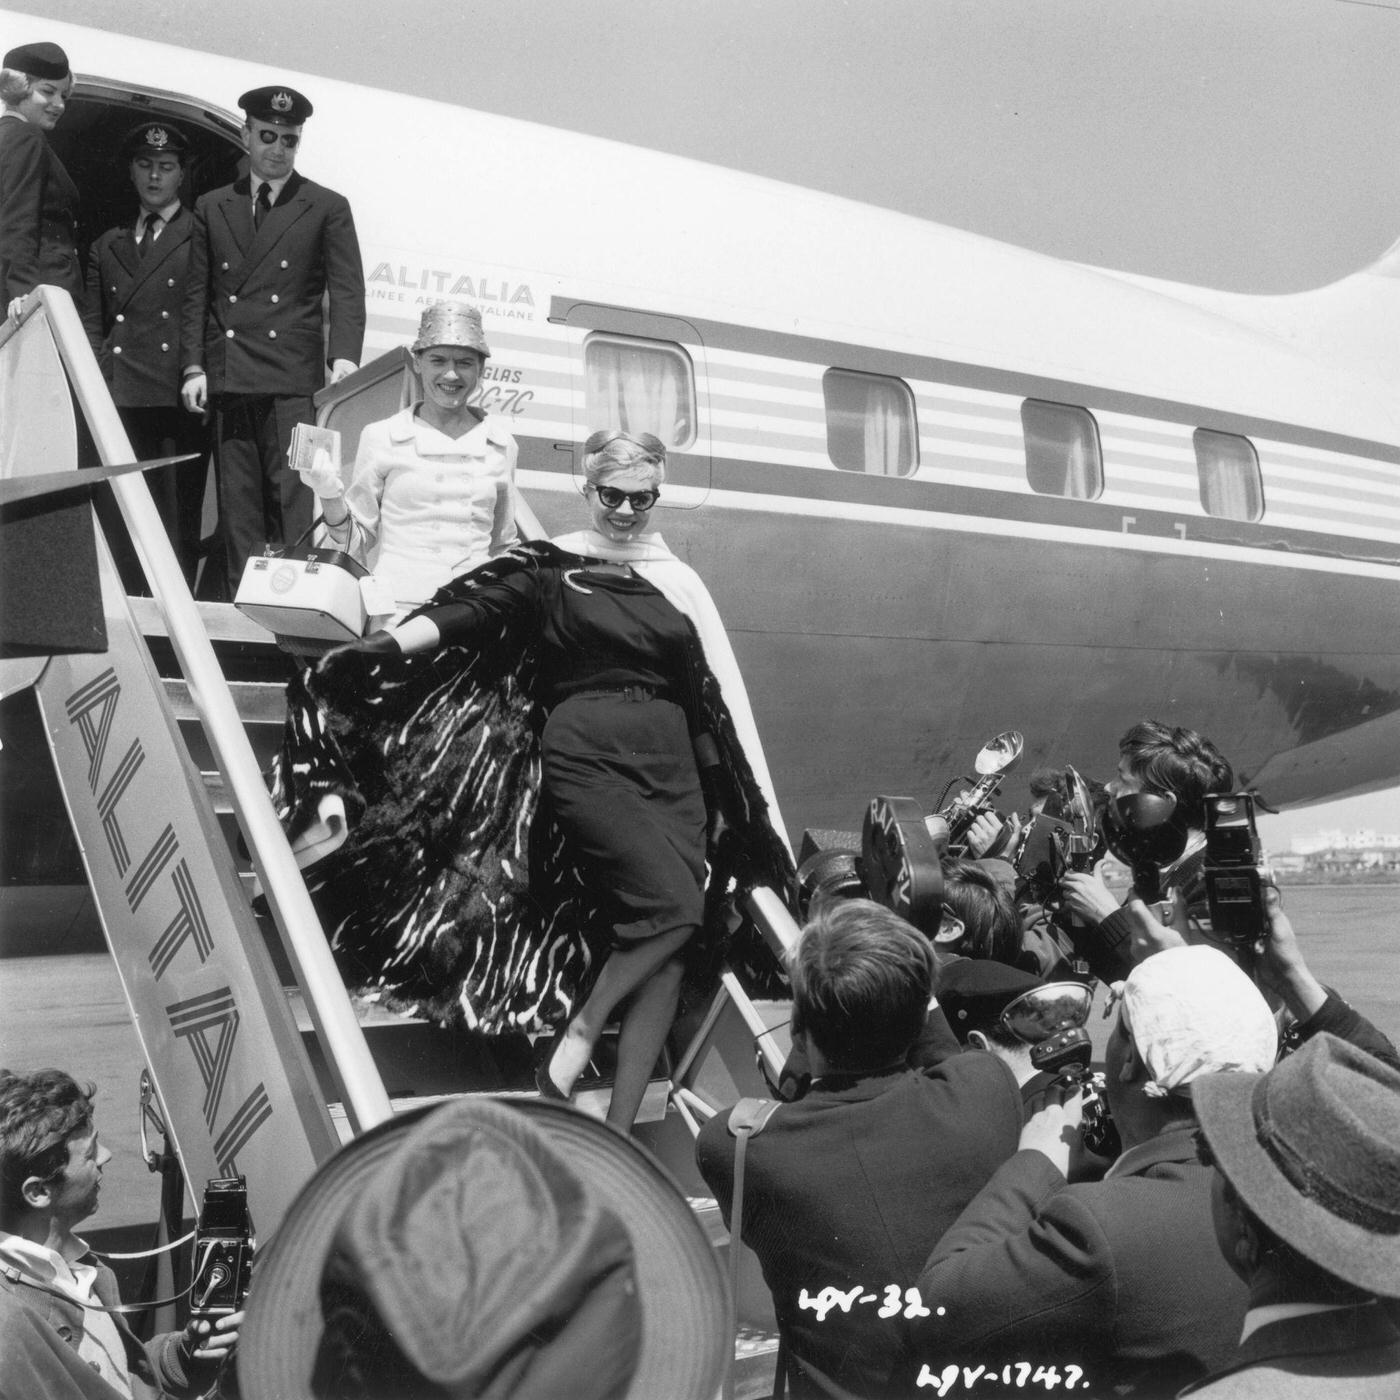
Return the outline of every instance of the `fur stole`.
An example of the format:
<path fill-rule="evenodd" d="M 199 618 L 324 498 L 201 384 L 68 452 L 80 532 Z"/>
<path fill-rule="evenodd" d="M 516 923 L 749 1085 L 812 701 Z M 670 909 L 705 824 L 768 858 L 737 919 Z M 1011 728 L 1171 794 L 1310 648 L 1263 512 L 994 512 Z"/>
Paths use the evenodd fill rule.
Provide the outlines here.
<path fill-rule="evenodd" d="M 309 671 L 291 685 L 283 748 L 274 765 L 273 799 L 292 836 L 311 820 L 321 796 L 334 791 L 344 798 L 351 828 L 345 844 L 307 872 L 307 882 L 347 984 L 405 1010 L 484 1033 L 533 1030 L 564 1019 L 587 991 L 613 936 L 602 905 L 573 859 L 566 836 L 540 802 L 540 710 L 533 693 L 540 662 L 534 627 L 504 618 L 496 634 L 464 647 L 374 662 L 365 681 L 348 685 Z M 692 979 L 711 988 L 724 962 L 757 994 L 782 994 L 783 972 L 757 932 L 736 913 L 738 896 L 763 883 L 789 897 L 794 875 L 786 842 L 770 823 L 766 799 L 692 621 L 690 655 L 692 695 L 699 725 L 713 736 L 719 751 L 726 821 L 708 853 L 705 928 L 689 949 Z M 575 566 L 578 559 L 545 542 L 520 546 L 444 587 L 428 606 L 452 602 L 516 570 Z"/>

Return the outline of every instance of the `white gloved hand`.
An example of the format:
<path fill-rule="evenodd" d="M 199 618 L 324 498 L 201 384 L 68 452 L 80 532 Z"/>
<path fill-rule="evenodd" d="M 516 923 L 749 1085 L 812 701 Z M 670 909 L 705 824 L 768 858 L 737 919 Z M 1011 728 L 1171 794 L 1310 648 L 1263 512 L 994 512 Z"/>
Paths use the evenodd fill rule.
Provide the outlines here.
<path fill-rule="evenodd" d="M 328 452 L 322 447 L 313 453 L 309 465 L 298 467 L 298 473 L 304 483 L 321 500 L 337 500 L 344 495 L 344 484 Z"/>

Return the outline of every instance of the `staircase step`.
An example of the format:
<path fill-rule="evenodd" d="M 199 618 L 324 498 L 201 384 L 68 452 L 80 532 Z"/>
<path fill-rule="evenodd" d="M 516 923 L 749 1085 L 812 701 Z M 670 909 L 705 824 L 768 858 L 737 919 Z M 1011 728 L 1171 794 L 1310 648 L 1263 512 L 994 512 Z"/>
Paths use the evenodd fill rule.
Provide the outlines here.
<path fill-rule="evenodd" d="M 285 684 L 280 682 L 229 681 L 227 685 L 240 718 L 245 725 L 283 725 L 286 713 Z M 202 717 L 188 683 L 182 678 L 162 677 L 162 685 L 176 719 L 180 721 L 199 721 Z"/>
<path fill-rule="evenodd" d="M 249 619 L 230 603 L 195 602 L 205 630 L 211 641 L 275 645 L 274 635 L 265 628 Z M 148 638 L 170 636 L 165 620 L 155 599 L 150 597 L 129 596 L 127 602 L 142 634 Z"/>
<path fill-rule="evenodd" d="M 665 1117 L 670 1087 L 669 1080 L 657 1079 L 648 1084 L 637 1120 L 639 1124 L 659 1121 Z M 611 1094 L 610 1085 L 578 1089 L 571 1101 L 575 1106 L 600 1121 L 605 1118 Z M 455 1094 L 393 1096 L 390 1103 L 396 1115 L 409 1113 L 421 1108 L 472 1096 L 471 1090 Z M 333 1100 L 328 1106 L 332 1121 L 342 1144 L 349 1142 L 355 1135 L 343 1104 Z M 488 1096 L 508 1099 L 536 1099 L 540 1097 L 534 1089 L 493 1091 Z"/>

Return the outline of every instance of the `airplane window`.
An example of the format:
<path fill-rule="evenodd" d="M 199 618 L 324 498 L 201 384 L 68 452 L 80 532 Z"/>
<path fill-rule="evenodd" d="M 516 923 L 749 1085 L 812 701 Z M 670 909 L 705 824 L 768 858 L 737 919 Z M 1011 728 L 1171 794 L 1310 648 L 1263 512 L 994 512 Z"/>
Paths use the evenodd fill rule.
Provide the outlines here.
<path fill-rule="evenodd" d="M 899 379 L 832 368 L 823 375 L 828 455 L 838 469 L 874 474 L 901 476 L 910 475 L 918 466 L 918 444 L 913 397 L 907 385 Z"/>
<path fill-rule="evenodd" d="M 671 448 L 689 447 L 696 435 L 696 401 L 693 364 L 681 346 L 667 342 L 597 333 L 588 336 L 584 348 L 588 429 L 612 428 L 631 433 L 650 432 Z"/>
<path fill-rule="evenodd" d="M 1079 499 L 1098 499 L 1104 486 L 1101 448 L 1096 420 L 1085 408 L 1027 398 L 1021 406 L 1028 483 L 1036 493 Z"/>
<path fill-rule="evenodd" d="M 1262 480 L 1257 453 L 1252 443 L 1246 437 L 1198 428 L 1193 434 L 1202 508 L 1211 516 L 1244 521 L 1257 521 L 1262 517 L 1264 506 Z"/>

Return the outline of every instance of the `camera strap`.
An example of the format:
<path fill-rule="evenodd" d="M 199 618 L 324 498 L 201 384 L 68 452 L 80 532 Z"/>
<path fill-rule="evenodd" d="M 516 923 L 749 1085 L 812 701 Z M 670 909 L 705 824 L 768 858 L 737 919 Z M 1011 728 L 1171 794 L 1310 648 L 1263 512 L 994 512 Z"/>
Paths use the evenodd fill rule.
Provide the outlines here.
<path fill-rule="evenodd" d="M 192 1229 L 182 1237 L 172 1242 L 146 1250 L 127 1252 L 103 1252 L 90 1249 L 88 1252 L 97 1258 L 104 1260 L 121 1260 L 147 1258 L 172 1251 L 188 1243 L 195 1238 L 198 1229 Z"/>
<path fill-rule="evenodd" d="M 0 1272 L 10 1283 L 25 1286 L 49 1295 L 71 1305 L 90 1311 L 100 1311 L 110 1314 L 122 1315 L 176 1303 L 188 1296 L 194 1284 L 170 1298 L 146 1301 L 109 1307 L 103 1304 L 84 1301 L 58 1288 L 29 1278 L 16 1268 L 4 1267 Z"/>
<path fill-rule="evenodd" d="M 737 1102 L 731 1111 L 727 1126 L 736 1141 L 730 1222 L 729 1260 L 730 1308 L 730 1334 L 737 1337 L 738 1281 L 740 1255 L 742 1247 L 742 1212 L 746 1155 L 749 1139 L 763 1129 L 780 1104 L 780 1100 L 746 1097 Z M 785 1389 L 785 1351 L 780 1343 L 774 1395 L 781 1396 Z M 732 1400 L 734 1381 L 732 1370 L 727 1374 L 724 1386 L 725 1400 Z"/>

